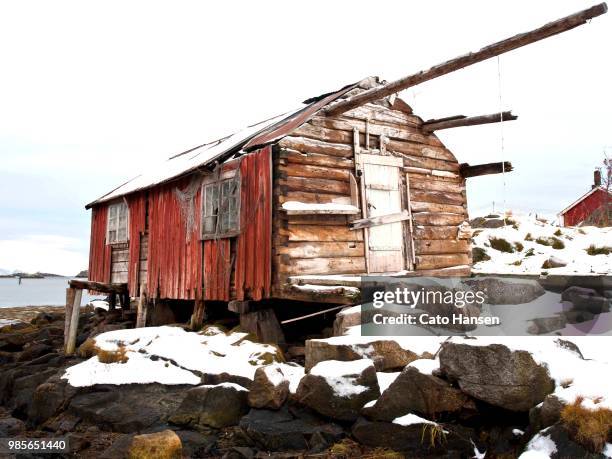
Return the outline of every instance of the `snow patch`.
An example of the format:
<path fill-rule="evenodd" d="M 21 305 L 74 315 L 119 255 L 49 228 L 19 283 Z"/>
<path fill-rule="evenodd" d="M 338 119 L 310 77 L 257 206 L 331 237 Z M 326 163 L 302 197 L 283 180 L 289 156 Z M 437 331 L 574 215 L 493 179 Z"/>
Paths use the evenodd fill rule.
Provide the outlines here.
<path fill-rule="evenodd" d="M 378 372 L 377 375 L 378 384 L 380 389 L 381 394 L 396 380 L 400 373 L 401 372 L 384 373 L 386 372 Z"/>
<path fill-rule="evenodd" d="M 397 418 L 395 418 L 392 422 L 399 425 L 406 426 L 417 424 L 424 424 L 439 425 L 432 421 L 423 418 L 411 413 L 408 414 Z"/>
<path fill-rule="evenodd" d="M 413 367 L 417 369 L 420 373 L 425 374 L 432 375 L 433 371 L 439 369 L 439 359 L 418 359 L 408 364 L 409 367 Z"/>
<path fill-rule="evenodd" d="M 527 445 L 525 452 L 519 456 L 519 459 L 531 459 L 548 458 L 557 451 L 557 447 L 553 440 L 549 436 L 542 434 L 548 429 L 545 429 L 532 438 Z"/>
<path fill-rule="evenodd" d="M 374 367 L 373 361 L 367 359 L 349 361 L 341 361 L 331 360 L 319 362 L 311 369 L 310 374 L 317 376 L 323 377 L 329 385 L 333 388 L 335 393 L 342 397 L 348 397 L 359 394 L 368 390 L 368 387 L 356 384 L 357 377 L 368 367 Z"/>

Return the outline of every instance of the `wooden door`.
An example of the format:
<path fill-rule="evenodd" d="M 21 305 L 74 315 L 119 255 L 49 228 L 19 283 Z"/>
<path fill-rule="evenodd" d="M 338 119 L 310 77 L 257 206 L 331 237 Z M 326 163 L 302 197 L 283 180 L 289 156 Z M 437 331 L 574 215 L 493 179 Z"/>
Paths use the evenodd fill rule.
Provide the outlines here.
<path fill-rule="evenodd" d="M 402 159 L 391 156 L 385 156 L 366 154 L 360 154 L 361 163 L 363 195 L 365 199 L 364 218 L 370 218 L 402 213 L 401 180 L 400 170 L 403 165 Z M 404 233 L 402 221 L 396 221 L 367 228 L 366 233 L 368 244 L 368 272 L 373 273 L 387 273 L 400 271 L 405 269 L 404 243 Z"/>

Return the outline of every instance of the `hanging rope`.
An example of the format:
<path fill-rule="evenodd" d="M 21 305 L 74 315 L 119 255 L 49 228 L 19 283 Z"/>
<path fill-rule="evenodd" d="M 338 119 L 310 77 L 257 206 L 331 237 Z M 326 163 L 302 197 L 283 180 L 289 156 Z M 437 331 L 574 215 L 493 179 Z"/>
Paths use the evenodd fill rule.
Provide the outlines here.
<path fill-rule="evenodd" d="M 506 184 L 504 154 L 504 135 L 503 124 L 504 126 L 503 117 L 502 82 L 501 75 L 501 67 L 500 58 L 498 54 L 497 59 L 498 87 L 499 104 L 500 122 L 500 148 L 502 167 L 502 208 L 504 225 L 507 225 L 506 218 Z"/>

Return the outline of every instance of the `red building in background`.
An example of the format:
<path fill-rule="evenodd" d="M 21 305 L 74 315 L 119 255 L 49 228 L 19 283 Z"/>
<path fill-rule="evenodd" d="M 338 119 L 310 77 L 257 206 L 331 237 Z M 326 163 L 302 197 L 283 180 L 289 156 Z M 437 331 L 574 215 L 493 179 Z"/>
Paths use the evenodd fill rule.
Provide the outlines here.
<path fill-rule="evenodd" d="M 561 226 L 610 226 L 612 215 L 612 202 L 611 198 L 612 194 L 607 189 L 602 186 L 600 170 L 594 171 L 594 182 L 592 189 L 559 213 Z"/>

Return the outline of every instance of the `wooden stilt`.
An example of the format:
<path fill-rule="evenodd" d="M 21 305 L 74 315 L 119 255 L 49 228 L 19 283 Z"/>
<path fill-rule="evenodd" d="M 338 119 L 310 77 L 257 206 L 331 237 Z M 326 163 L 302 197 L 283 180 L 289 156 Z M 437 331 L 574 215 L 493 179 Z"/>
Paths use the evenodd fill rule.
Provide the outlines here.
<path fill-rule="evenodd" d="M 277 319 L 273 309 L 266 309 L 242 314 L 240 316 L 240 326 L 243 332 L 254 334 L 259 341 L 264 343 L 285 344 L 285 339 L 284 334 Z"/>
<path fill-rule="evenodd" d="M 146 327 L 147 314 L 148 310 L 148 303 L 145 292 L 145 288 L 142 284 L 140 287 L 140 292 L 138 304 L 136 324 L 136 328 Z"/>
<path fill-rule="evenodd" d="M 194 310 L 192 315 L 191 322 L 191 327 L 193 330 L 197 330 L 201 328 L 204 322 L 205 318 L 205 304 L 204 300 L 195 300 Z"/>
<path fill-rule="evenodd" d="M 249 301 L 245 301 L 233 300 L 228 303 L 228 310 L 235 313 L 240 314 L 244 314 L 250 312 L 252 312 L 253 308 L 251 306 L 251 302 Z"/>
<path fill-rule="evenodd" d="M 117 297 L 115 293 L 110 293 L 109 296 L 109 311 L 111 311 L 115 310 L 116 306 Z"/>
<path fill-rule="evenodd" d="M 64 349 L 66 349 L 68 341 L 69 330 L 71 321 L 74 300 L 76 289 L 72 288 L 67 288 L 66 291 L 65 319 L 64 330 Z"/>
<path fill-rule="evenodd" d="M 74 294 L 67 294 L 67 298 L 69 295 L 73 295 L 74 299 L 72 304 L 72 308 L 70 322 L 68 330 L 68 336 L 65 349 L 65 353 L 68 355 L 73 355 L 75 350 L 76 344 L 76 340 L 78 328 L 79 317 L 82 294 L 82 289 L 71 289 L 74 290 Z"/>

